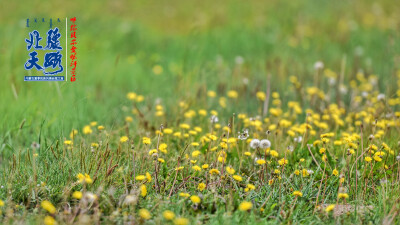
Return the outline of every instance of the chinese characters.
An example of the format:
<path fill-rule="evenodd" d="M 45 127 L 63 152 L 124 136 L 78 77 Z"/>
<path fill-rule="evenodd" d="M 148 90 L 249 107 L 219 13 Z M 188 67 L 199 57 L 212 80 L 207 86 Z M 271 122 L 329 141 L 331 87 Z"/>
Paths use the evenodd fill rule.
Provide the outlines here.
<path fill-rule="evenodd" d="M 30 51 L 33 47 L 33 51 L 29 53 L 29 57 L 30 56 L 24 65 L 25 70 L 30 70 L 34 68 L 39 71 L 43 71 L 43 74 L 48 75 L 54 75 L 63 72 L 64 69 L 62 65 L 62 54 L 59 52 L 63 49 L 61 48 L 59 39 L 61 36 L 57 27 L 53 29 L 50 28 L 47 34 L 47 40 L 45 48 L 41 44 L 40 46 L 40 42 L 43 38 L 39 36 L 41 34 L 36 30 L 29 33 L 29 38 L 24 40 L 27 44 L 27 50 Z M 37 51 L 39 50 L 44 51 L 50 51 L 45 54 L 43 64 L 40 64 Z M 49 71 L 48 68 L 52 68 Z"/>
<path fill-rule="evenodd" d="M 76 30 L 77 30 L 75 22 L 76 22 L 76 17 L 74 17 L 69 20 L 73 23 L 72 24 L 70 27 L 71 36 L 70 34 L 71 41 L 70 44 L 71 46 L 72 44 L 70 57 L 71 61 L 70 66 L 72 68 L 71 70 L 71 74 L 72 76 L 70 80 L 72 82 L 76 81 L 76 68 L 77 64 L 76 57 L 76 49 L 77 49 L 75 45 L 77 44 L 76 39 L 77 41 L 76 34 Z"/>

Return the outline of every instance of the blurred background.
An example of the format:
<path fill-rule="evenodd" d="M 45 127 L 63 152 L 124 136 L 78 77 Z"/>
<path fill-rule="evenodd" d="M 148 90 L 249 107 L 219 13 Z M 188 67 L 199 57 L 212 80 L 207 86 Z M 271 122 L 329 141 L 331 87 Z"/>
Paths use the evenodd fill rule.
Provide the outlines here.
<path fill-rule="evenodd" d="M 41 130 L 50 138 L 68 135 L 72 128 L 80 128 L 92 120 L 109 125 L 123 121 L 127 104 L 126 93 L 132 91 L 144 95 L 149 105 L 161 100 L 167 111 L 181 100 L 194 103 L 210 89 L 224 95 L 231 89 L 247 90 L 238 99 L 252 98 L 244 104 L 238 104 L 236 109 L 250 112 L 256 104 L 254 93 L 265 88 L 267 74 L 271 74 L 272 91 L 288 90 L 290 76 L 295 75 L 303 82 L 312 85 L 315 62 L 322 61 L 325 67 L 339 73 L 343 67 L 345 83 L 353 79 L 359 70 L 368 75 L 373 74 L 379 77 L 379 86 L 390 96 L 396 92 L 396 73 L 400 61 L 399 52 L 400 5 L 392 0 L 373 1 L 369 0 L 327 1 L 285 0 L 251 1 L 231 0 L 212 1 L 208 0 L 198 1 L 173 0 L 167 1 L 143 0 L 129 0 L 65 1 L 50 1 L 0 1 L 0 116 L 0 132 L 5 148 L 19 138 L 10 138 L 25 120 L 25 128 L 22 134 L 31 135 L 31 140 L 22 137 L 20 145 L 27 145 L 34 141 Z M 77 17 L 77 82 L 23 82 L 24 76 L 29 75 L 23 66 L 28 56 L 25 40 L 29 32 L 26 26 L 26 18 L 70 18 Z M 291 98 L 283 92 L 283 99 Z M 60 45 L 65 46 L 63 36 Z"/>

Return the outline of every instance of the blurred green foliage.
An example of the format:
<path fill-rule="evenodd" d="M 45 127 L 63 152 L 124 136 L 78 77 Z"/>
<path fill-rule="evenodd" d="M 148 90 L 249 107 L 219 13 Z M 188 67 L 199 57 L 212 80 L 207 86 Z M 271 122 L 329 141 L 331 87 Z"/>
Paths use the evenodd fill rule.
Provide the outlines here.
<path fill-rule="evenodd" d="M 249 81 L 248 91 L 252 93 L 265 89 L 265 81 L 268 73 L 272 74 L 273 90 L 283 90 L 288 87 L 288 76 L 295 75 L 307 82 L 312 79 L 314 71 L 313 66 L 316 61 L 323 61 L 326 67 L 340 73 L 342 60 L 346 60 L 345 83 L 352 79 L 359 69 L 368 74 L 375 74 L 382 78 L 379 85 L 384 88 L 389 96 L 395 92 L 395 74 L 400 60 L 399 53 L 398 30 L 400 23 L 400 5 L 391 0 L 341 1 L 272 0 L 266 1 L 184 1 L 180 0 L 166 1 L 101 1 L 0 1 L 0 63 L 0 72 L 2 79 L 0 83 L 0 134 L 16 129 L 25 118 L 28 132 L 36 135 L 42 122 L 50 137 L 59 135 L 92 120 L 112 123 L 119 119 L 122 102 L 127 91 L 134 91 L 152 99 L 162 97 L 167 107 L 176 107 L 168 104 L 169 99 L 193 100 L 206 89 L 223 92 L 231 88 L 242 88 L 244 79 Z M 23 77 L 28 73 L 23 66 L 28 56 L 24 40 L 30 30 L 24 26 L 27 18 L 63 18 L 77 16 L 78 34 L 78 64 L 77 79 L 76 83 L 24 82 Z M 163 69 L 162 75 L 155 75 L 152 70 L 155 65 L 160 65 Z M 235 61 L 243 57 L 244 63 L 240 68 Z M 248 111 L 257 103 L 249 101 Z M 62 36 L 61 45 L 66 45 Z"/>

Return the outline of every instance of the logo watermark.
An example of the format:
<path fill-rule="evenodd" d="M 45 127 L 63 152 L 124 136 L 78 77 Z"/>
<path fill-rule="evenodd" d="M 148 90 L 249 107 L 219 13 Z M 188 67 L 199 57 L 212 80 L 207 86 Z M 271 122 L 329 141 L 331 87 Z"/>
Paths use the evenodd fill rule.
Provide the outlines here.
<path fill-rule="evenodd" d="M 69 20 L 72 24 L 68 30 L 68 18 L 65 18 L 65 30 L 62 30 L 61 26 L 62 22 L 59 18 L 53 22 L 53 19 L 46 20 L 44 17 L 41 21 L 36 18 L 33 21 L 28 18 L 26 21 L 26 27 L 31 28 L 25 41 L 28 53 L 28 57 L 23 67 L 28 71 L 29 76 L 24 76 L 24 81 L 68 81 L 68 60 L 67 56 L 68 43 L 67 39 L 68 35 L 68 31 L 70 31 L 71 45 L 71 52 L 70 57 L 71 62 L 69 66 L 71 69 L 71 77 L 70 81 L 72 82 L 76 81 L 76 64 L 77 66 L 76 47 L 77 42 L 76 33 L 77 30 L 76 25 L 76 17 Z M 65 36 L 65 49 L 62 47 L 61 42 L 63 36 Z M 45 27 L 48 23 L 49 27 Z M 45 32 L 43 32 L 43 28 L 45 28 Z M 56 27 L 52 28 L 54 24 Z"/>

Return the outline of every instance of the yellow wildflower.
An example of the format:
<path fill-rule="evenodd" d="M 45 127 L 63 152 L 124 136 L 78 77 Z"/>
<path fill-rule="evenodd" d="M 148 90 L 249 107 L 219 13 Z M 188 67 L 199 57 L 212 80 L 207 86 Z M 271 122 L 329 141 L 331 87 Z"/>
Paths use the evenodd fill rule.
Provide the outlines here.
<path fill-rule="evenodd" d="M 303 196 L 302 192 L 298 191 L 294 191 L 293 194 L 294 196 L 301 197 Z"/>
<path fill-rule="evenodd" d="M 76 199 L 81 199 L 82 197 L 82 192 L 78 191 L 74 191 L 76 192 L 73 192 L 72 197 Z"/>
<path fill-rule="evenodd" d="M 49 212 L 49 213 L 54 214 L 56 211 L 56 209 L 52 203 L 46 200 L 42 201 L 41 204 L 42 208 Z"/>
<path fill-rule="evenodd" d="M 151 216 L 150 212 L 146 209 L 140 209 L 139 211 L 139 215 L 142 219 L 147 220 L 151 218 Z"/>
<path fill-rule="evenodd" d="M 335 204 L 332 204 L 328 206 L 325 208 L 326 209 L 324 210 L 328 213 L 334 209 L 335 208 Z"/>
<path fill-rule="evenodd" d="M 199 183 L 198 188 L 199 191 L 203 191 L 206 187 L 207 186 L 203 183 Z"/>
<path fill-rule="evenodd" d="M 163 217 L 167 220 L 173 220 L 175 217 L 175 213 L 169 210 L 167 210 L 163 212 Z"/>
<path fill-rule="evenodd" d="M 239 210 L 243 211 L 247 211 L 251 209 L 252 207 L 252 203 L 250 202 L 245 201 L 241 203 L 240 202 L 239 209 Z"/>
<path fill-rule="evenodd" d="M 195 195 L 194 195 L 190 197 L 190 199 L 193 203 L 197 204 L 201 202 L 201 201 L 200 197 L 199 197 Z"/>
<path fill-rule="evenodd" d="M 123 136 L 120 138 L 120 142 L 123 143 L 127 142 L 129 139 L 127 136 Z"/>
<path fill-rule="evenodd" d="M 243 180 L 243 178 L 239 175 L 233 175 L 233 177 L 236 181 L 240 181 L 239 182 Z"/>
<path fill-rule="evenodd" d="M 147 189 L 145 185 L 143 183 L 140 187 L 140 193 L 142 197 L 145 197 L 147 194 Z"/>
<path fill-rule="evenodd" d="M 339 199 L 344 198 L 345 199 L 349 198 L 349 195 L 346 193 L 339 193 L 338 196 Z"/>

